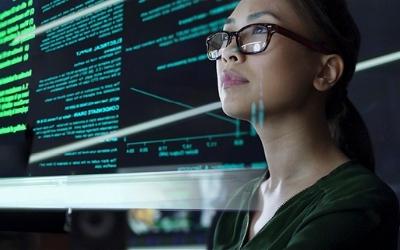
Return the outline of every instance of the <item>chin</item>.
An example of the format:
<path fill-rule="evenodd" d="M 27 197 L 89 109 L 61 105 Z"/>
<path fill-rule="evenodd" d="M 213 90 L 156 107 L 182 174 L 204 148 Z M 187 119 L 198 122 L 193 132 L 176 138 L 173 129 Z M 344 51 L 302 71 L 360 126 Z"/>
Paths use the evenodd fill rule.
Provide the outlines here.
<path fill-rule="evenodd" d="M 245 105 L 240 105 L 240 103 L 234 102 L 232 103 L 222 102 L 222 109 L 225 114 L 230 117 L 236 119 L 244 120 L 249 121 L 251 111 L 250 107 L 245 107 Z"/>

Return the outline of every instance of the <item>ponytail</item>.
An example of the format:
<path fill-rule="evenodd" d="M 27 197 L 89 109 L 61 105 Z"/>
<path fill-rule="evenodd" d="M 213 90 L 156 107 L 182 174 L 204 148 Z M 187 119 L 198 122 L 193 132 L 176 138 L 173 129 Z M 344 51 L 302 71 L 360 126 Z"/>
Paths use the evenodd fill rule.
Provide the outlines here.
<path fill-rule="evenodd" d="M 356 160 L 364 166 L 374 172 L 374 159 L 373 150 L 367 127 L 358 111 L 347 97 L 347 87 L 353 76 L 356 67 L 361 41 L 361 36 L 359 30 L 350 13 L 345 0 L 296 0 L 291 3 L 298 5 L 301 14 L 305 14 L 310 16 L 316 29 L 315 39 L 319 40 L 335 51 L 342 57 L 345 65 L 343 75 L 331 90 L 328 96 L 326 104 L 326 115 L 329 125 L 332 137 L 336 142 L 337 146 L 350 158 Z"/>
<path fill-rule="evenodd" d="M 335 141 L 337 146 L 351 159 L 356 160 L 368 169 L 375 173 L 375 162 L 372 145 L 367 127 L 364 122 L 360 114 L 347 96 L 342 103 L 342 111 L 332 119 L 328 119 L 331 136 Z"/>

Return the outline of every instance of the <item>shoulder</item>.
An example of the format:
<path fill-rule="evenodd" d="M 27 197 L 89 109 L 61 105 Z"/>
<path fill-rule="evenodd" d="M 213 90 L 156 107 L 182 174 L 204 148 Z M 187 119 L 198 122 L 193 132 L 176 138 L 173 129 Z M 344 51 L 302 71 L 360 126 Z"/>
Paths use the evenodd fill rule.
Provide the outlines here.
<path fill-rule="evenodd" d="M 342 249 L 353 249 L 361 243 L 366 245 L 363 249 L 396 249 L 399 225 L 400 220 L 398 200 L 394 191 L 374 173 L 359 164 L 346 165 L 348 166 L 340 167 L 321 181 L 317 183 L 315 191 L 319 193 L 319 201 L 312 205 L 313 207 L 297 228 L 291 243 L 295 247 L 311 244 L 313 238 L 320 234 L 329 235 L 329 237 L 321 236 L 322 241 L 318 241 L 319 244 L 325 244 L 324 247 L 312 248 L 313 249 L 332 249 L 331 246 L 355 244 L 350 247 L 339 248 Z M 306 249 L 300 247 L 292 249 Z"/>
<path fill-rule="evenodd" d="M 391 208 L 398 211 L 398 200 L 396 195 L 390 186 L 380 179 L 377 175 L 360 164 L 356 162 L 354 162 L 339 169 L 328 178 L 319 184 L 319 189 L 324 193 L 321 203 L 322 206 L 329 206 L 333 204 L 337 204 L 337 206 L 345 206 L 342 208 L 365 209 L 370 209 Z"/>
<path fill-rule="evenodd" d="M 339 169 L 330 176 L 318 184 L 317 190 L 321 193 L 321 199 L 312 212 L 307 217 L 304 222 L 307 223 L 327 216 L 339 221 L 341 215 L 351 214 L 365 218 L 364 223 L 368 223 L 370 228 L 384 227 L 394 229 L 398 227 L 400 221 L 399 206 L 399 202 L 395 193 L 388 184 L 383 181 L 374 173 L 358 163 L 355 163 Z"/>

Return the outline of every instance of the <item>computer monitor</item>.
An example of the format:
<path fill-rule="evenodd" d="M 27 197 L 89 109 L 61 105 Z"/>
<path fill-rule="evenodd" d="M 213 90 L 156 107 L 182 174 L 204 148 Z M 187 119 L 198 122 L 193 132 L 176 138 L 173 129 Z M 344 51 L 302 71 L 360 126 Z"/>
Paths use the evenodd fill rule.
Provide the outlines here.
<path fill-rule="evenodd" d="M 5 0 L 0 5 L 0 129 L 1 159 L 6 165 L 0 172 L 2 178 L 0 195 L 9 202 L 2 202 L 5 207 L 40 208 L 132 208 L 136 207 L 189 208 L 213 207 L 215 203 L 202 196 L 209 193 L 208 189 L 219 190 L 229 196 L 232 192 L 223 189 L 233 190 L 267 167 L 262 147 L 254 129 L 247 123 L 228 117 L 223 113 L 219 102 L 215 64 L 207 60 L 205 42 L 207 35 L 222 28 L 226 18 L 239 1 L 209 1 L 187 0 L 159 1 L 133 0 L 39 1 L 27 0 L 21 1 Z M 212 198 L 223 200 L 224 195 Z M 143 190 L 147 190 L 147 195 L 143 196 Z"/>

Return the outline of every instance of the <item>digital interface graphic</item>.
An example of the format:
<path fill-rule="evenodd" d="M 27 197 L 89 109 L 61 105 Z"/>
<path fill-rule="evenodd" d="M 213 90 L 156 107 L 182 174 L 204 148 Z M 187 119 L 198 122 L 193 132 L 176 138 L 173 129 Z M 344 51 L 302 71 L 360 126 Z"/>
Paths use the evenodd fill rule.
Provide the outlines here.
<path fill-rule="evenodd" d="M 208 62 L 205 51 L 205 39 L 208 34 L 222 28 L 225 17 L 236 7 L 237 1 L 202 1 L 198 0 L 154 1 L 116 1 L 110 6 L 79 17 L 73 17 L 73 21 L 62 23 L 64 18 L 94 8 L 105 1 L 32 1 L 10 1 L 2 6 L 3 29 L 1 66 L 6 69 L 0 78 L 2 103 L 0 123 L 3 136 L 22 136 L 28 130 L 33 130 L 32 153 L 42 152 L 55 147 L 106 134 L 117 130 L 219 101 L 214 63 Z M 249 124 L 227 117 L 221 110 L 217 110 L 162 126 L 149 129 L 135 135 L 109 139 L 104 143 L 91 147 L 66 153 L 62 155 L 30 164 L 28 175 L 54 175 L 100 173 L 113 173 L 118 169 L 148 171 L 219 169 L 266 168 L 265 159 L 257 136 Z M 45 32 L 39 32 L 44 26 Z M 58 21 L 62 24 L 52 25 Z"/>

